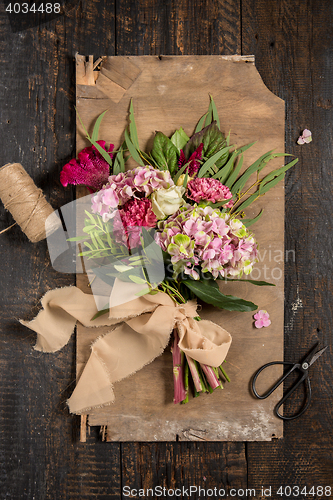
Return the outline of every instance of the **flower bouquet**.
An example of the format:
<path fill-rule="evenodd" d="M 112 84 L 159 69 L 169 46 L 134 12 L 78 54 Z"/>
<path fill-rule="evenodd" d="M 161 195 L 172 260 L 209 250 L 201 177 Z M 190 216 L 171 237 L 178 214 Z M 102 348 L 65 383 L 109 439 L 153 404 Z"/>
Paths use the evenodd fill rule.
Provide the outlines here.
<path fill-rule="evenodd" d="M 97 118 L 92 135 L 85 133 L 92 146 L 86 148 L 63 168 L 60 179 L 64 187 L 69 184 L 86 186 L 91 194 L 91 208 L 86 211 L 83 234 L 71 239 L 84 243 L 80 256 L 91 263 L 94 275 L 111 286 L 118 280 L 139 286 L 136 297 L 165 293 L 179 309 L 192 303 L 195 312 L 190 315 L 193 326 L 201 321 L 196 309 L 196 300 L 230 311 L 254 311 L 258 306 L 252 302 L 223 293 L 223 281 L 246 281 L 258 286 L 274 286 L 269 283 L 245 278 L 258 260 L 258 244 L 249 227 L 260 219 L 262 212 L 252 219 L 246 218 L 245 210 L 255 201 L 284 178 L 285 172 L 296 163 L 297 159 L 261 177 L 261 171 L 272 159 L 289 155 L 268 151 L 243 171 L 243 153 L 255 143 L 240 147 L 230 144 L 230 133 L 226 138 L 221 131 L 218 113 L 212 96 L 207 113 L 201 117 L 192 136 L 188 137 L 181 127 L 169 138 L 161 132 L 156 133 L 152 150 L 148 152 L 140 150 L 132 103 L 129 110 L 129 125 L 124 134 L 124 142 L 116 152 L 112 144 L 107 148 L 105 141 L 98 140 L 98 131 L 105 112 Z M 226 352 L 211 364 L 204 363 L 199 356 L 191 356 L 191 350 L 184 349 L 184 332 L 176 326 L 173 331 L 172 347 L 175 403 L 188 401 L 191 386 L 195 396 L 222 387 L 223 380 L 230 381 L 223 366 Z M 196 339 L 198 349 L 210 349 L 207 338 Z M 133 169 L 125 168 L 130 157 L 137 164 Z M 108 312 L 108 306 L 97 312 L 94 320 Z"/>

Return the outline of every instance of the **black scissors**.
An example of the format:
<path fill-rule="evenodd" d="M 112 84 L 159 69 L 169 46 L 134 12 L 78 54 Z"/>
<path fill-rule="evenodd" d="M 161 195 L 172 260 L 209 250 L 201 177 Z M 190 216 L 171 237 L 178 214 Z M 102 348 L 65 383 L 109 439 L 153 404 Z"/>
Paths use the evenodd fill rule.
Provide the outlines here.
<path fill-rule="evenodd" d="M 299 417 L 306 411 L 310 404 L 312 394 L 308 371 L 310 367 L 324 352 L 328 346 L 316 352 L 315 352 L 319 344 L 316 344 L 305 358 L 301 362 L 297 363 L 278 361 L 271 362 L 264 365 L 254 374 L 252 381 L 252 389 L 255 396 L 260 399 L 265 399 L 271 395 L 290 374 L 296 370 L 297 370 L 302 374 L 296 382 L 287 392 L 275 407 L 275 412 L 276 416 L 284 420 L 291 420 Z M 266 368 L 273 365 L 279 365 L 277 364 L 288 365 L 292 367 L 285 372 L 272 388 L 262 395 L 258 394 L 255 385 L 259 374 Z M 279 413 L 279 410 L 281 406 L 294 392 L 304 381 L 306 388 L 306 394 L 303 405 L 299 412 L 291 416 L 285 416 Z"/>

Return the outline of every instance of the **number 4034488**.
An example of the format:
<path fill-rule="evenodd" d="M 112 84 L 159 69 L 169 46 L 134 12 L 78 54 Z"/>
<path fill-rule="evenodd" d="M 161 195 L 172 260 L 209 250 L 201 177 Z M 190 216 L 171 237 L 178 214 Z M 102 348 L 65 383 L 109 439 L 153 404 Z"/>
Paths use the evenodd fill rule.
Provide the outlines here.
<path fill-rule="evenodd" d="M 5 10 L 10 13 L 20 14 L 35 13 L 45 13 L 49 14 L 54 13 L 59 14 L 61 7 L 60 3 L 40 3 L 37 8 L 34 2 L 30 7 L 28 3 L 9 3 Z"/>
<path fill-rule="evenodd" d="M 315 486 L 309 487 L 303 486 L 305 487 L 293 486 L 280 486 L 276 492 L 276 494 L 285 497 L 297 497 L 300 495 L 308 496 L 327 497 L 332 498 L 331 494 L 332 490 L 331 486 Z"/>

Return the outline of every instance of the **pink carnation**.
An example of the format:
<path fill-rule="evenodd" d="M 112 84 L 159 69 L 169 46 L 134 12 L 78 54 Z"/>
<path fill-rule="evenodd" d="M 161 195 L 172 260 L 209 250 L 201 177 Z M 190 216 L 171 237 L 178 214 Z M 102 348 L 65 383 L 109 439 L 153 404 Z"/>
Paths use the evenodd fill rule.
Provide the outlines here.
<path fill-rule="evenodd" d="M 77 159 L 73 159 L 64 166 L 60 174 L 60 181 L 65 188 L 68 184 L 77 185 L 83 185 L 87 187 L 92 191 L 97 191 L 101 189 L 104 184 L 108 181 L 110 166 L 94 146 L 90 146 L 82 150 L 79 154 Z M 100 146 L 112 156 L 111 153 L 115 145 L 110 145 L 109 149 L 106 148 L 105 141 L 96 141 Z"/>
<path fill-rule="evenodd" d="M 269 313 L 265 310 L 260 310 L 254 315 L 255 323 L 255 327 L 258 328 L 267 327 L 271 324 L 271 320 L 269 318 Z"/>
<path fill-rule="evenodd" d="M 227 186 L 223 185 L 221 182 L 216 179 L 210 178 L 195 178 L 188 183 L 187 188 L 187 197 L 197 203 L 204 200 L 214 203 L 230 199 L 230 201 L 224 205 L 225 208 L 229 208 L 233 206 L 232 194 Z"/>
<path fill-rule="evenodd" d="M 141 199 L 132 199 L 126 202 L 119 211 L 119 216 L 117 215 L 114 220 L 114 231 L 117 242 L 122 242 L 127 244 L 129 248 L 133 248 L 140 244 L 141 227 L 154 227 L 157 222 L 156 216 L 152 210 L 152 205 L 150 200 L 146 198 Z"/>

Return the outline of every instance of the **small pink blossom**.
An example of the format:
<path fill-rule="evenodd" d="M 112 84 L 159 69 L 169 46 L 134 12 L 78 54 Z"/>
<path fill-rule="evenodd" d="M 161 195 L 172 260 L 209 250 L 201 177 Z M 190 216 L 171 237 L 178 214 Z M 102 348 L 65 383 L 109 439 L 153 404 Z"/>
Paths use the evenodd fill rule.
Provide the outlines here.
<path fill-rule="evenodd" d="M 269 318 L 269 313 L 265 310 L 260 310 L 254 315 L 255 323 L 255 327 L 258 328 L 267 327 L 271 324 L 271 320 Z"/>
<path fill-rule="evenodd" d="M 312 134 L 310 130 L 306 129 L 304 129 L 301 136 L 298 138 L 297 143 L 301 145 L 305 144 L 306 143 L 310 143 L 312 140 Z"/>
<path fill-rule="evenodd" d="M 230 201 L 224 205 L 225 208 L 229 208 L 233 206 L 232 194 L 229 188 L 216 179 L 210 178 L 195 178 L 190 181 L 187 186 L 187 197 L 197 203 L 204 200 L 214 203 L 230 199 Z"/>
<path fill-rule="evenodd" d="M 75 185 L 83 185 L 89 188 L 93 192 L 100 190 L 104 184 L 108 181 L 110 166 L 94 146 L 90 146 L 82 150 L 78 155 L 78 159 L 73 159 L 64 166 L 60 174 L 60 182 L 65 188 L 68 184 Z M 98 144 L 112 157 L 111 153 L 114 147 L 111 143 L 110 147 L 107 150 L 105 141 L 97 141 Z"/>

